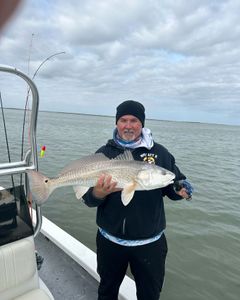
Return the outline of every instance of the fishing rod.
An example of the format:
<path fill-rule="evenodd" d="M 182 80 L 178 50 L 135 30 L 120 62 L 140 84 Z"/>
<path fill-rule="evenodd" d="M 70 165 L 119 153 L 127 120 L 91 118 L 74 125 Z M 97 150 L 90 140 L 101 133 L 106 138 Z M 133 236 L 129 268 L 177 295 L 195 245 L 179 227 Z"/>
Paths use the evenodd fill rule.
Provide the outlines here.
<path fill-rule="evenodd" d="M 21 155 L 21 159 L 23 159 L 23 150 L 24 138 L 25 128 L 25 124 L 27 108 L 28 103 L 29 99 L 30 88 L 28 88 L 26 99 L 24 110 L 23 128 L 22 133 L 22 144 Z M 56 53 L 51 55 L 44 60 L 43 60 L 34 73 L 32 79 L 33 81 L 36 76 L 38 72 L 45 63 L 52 58 L 56 56 L 61 54 L 65 54 L 65 52 L 58 52 Z"/>

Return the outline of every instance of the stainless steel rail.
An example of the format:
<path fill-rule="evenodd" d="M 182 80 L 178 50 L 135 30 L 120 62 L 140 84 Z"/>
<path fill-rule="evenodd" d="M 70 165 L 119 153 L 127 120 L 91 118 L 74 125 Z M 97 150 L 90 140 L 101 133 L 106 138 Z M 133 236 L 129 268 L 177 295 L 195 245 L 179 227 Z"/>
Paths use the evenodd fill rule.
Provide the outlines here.
<path fill-rule="evenodd" d="M 2 72 L 11 73 L 20 77 L 29 85 L 32 95 L 32 104 L 30 126 L 30 145 L 31 149 L 26 152 L 24 160 L 15 162 L 7 163 L 0 163 L 0 175 L 8 175 L 26 173 L 26 171 L 30 169 L 33 170 L 37 170 L 37 151 L 36 136 L 37 120 L 39 104 L 39 96 L 37 88 L 34 82 L 26 75 L 20 71 L 13 67 L 5 66 L 0 65 L 0 71 Z M 40 230 L 42 222 L 42 218 L 41 209 L 37 204 L 36 206 L 36 225 L 34 229 L 34 236 L 36 236 Z M 28 194 L 28 186 L 26 186 L 26 190 Z"/>

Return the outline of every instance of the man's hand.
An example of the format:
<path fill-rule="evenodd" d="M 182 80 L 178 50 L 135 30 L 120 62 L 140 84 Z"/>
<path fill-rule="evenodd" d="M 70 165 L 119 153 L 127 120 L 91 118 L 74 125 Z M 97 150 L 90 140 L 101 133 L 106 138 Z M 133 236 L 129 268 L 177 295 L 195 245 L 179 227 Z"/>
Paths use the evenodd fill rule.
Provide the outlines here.
<path fill-rule="evenodd" d="M 177 194 L 183 198 L 188 199 L 186 200 L 191 200 L 191 196 L 188 195 L 190 194 L 188 194 L 186 189 L 184 188 L 180 189 L 182 190 L 176 191 Z"/>
<path fill-rule="evenodd" d="M 193 186 L 191 184 L 188 180 L 184 179 L 185 180 L 181 180 L 174 183 L 174 189 L 177 194 L 183 198 L 185 198 L 187 200 L 191 200 L 192 198 L 192 194 L 194 190 Z"/>
<path fill-rule="evenodd" d="M 109 194 L 118 191 L 122 190 L 123 189 L 116 188 L 118 182 L 112 181 L 112 176 L 104 174 L 102 174 L 99 178 L 92 192 L 94 197 L 101 199 L 103 199 Z"/>

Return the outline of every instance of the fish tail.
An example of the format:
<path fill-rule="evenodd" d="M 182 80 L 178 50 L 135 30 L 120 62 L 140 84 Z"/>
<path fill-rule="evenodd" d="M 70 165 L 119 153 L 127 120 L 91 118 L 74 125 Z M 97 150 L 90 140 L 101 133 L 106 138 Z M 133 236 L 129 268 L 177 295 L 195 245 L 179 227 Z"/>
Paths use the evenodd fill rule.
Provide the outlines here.
<path fill-rule="evenodd" d="M 33 200 L 39 205 L 41 205 L 47 200 L 54 189 L 51 184 L 51 182 L 49 178 L 38 172 L 36 171 L 31 170 L 27 171 L 29 182 L 30 188 L 31 194 L 32 192 Z"/>

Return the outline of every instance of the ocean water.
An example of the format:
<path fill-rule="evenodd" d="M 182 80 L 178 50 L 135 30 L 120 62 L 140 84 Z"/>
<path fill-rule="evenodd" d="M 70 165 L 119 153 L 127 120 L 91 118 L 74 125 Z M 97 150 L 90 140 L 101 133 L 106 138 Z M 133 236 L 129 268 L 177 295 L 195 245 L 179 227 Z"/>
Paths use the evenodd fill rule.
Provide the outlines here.
<path fill-rule="evenodd" d="M 197 123 L 174 122 L 147 120 L 146 127 L 150 128 L 156 141 L 163 144 L 176 157 L 176 163 L 193 184 L 196 189 L 192 201 L 184 201 L 174 202 L 165 197 L 165 206 L 167 222 L 166 234 L 169 248 L 166 266 L 166 277 L 161 300 L 238 300 L 240 292 L 240 200 L 238 188 L 240 180 L 240 126 L 233 126 Z M 114 125 L 114 117 L 91 116 L 75 114 L 40 112 L 38 120 L 37 140 L 39 149 L 41 145 L 46 145 L 45 157 L 39 159 L 39 170 L 48 176 L 55 176 L 69 161 L 94 152 L 111 137 Z M 97 228 L 95 222 L 96 209 L 87 207 L 76 199 L 71 187 L 57 189 L 50 197 L 43 207 L 43 214 L 83 243 L 95 251 L 95 236 Z M 9 145 L 12 155 L 11 160 L 20 160 L 20 152 L 23 111 L 19 110 L 5 110 L 5 115 L 7 122 Z M 0 115 L 0 162 L 7 162 L 7 155 L 2 120 Z M 7 186 L 11 184 L 10 177 L 1 176 L 0 185 Z M 28 131 L 24 139 L 28 142 Z"/>

